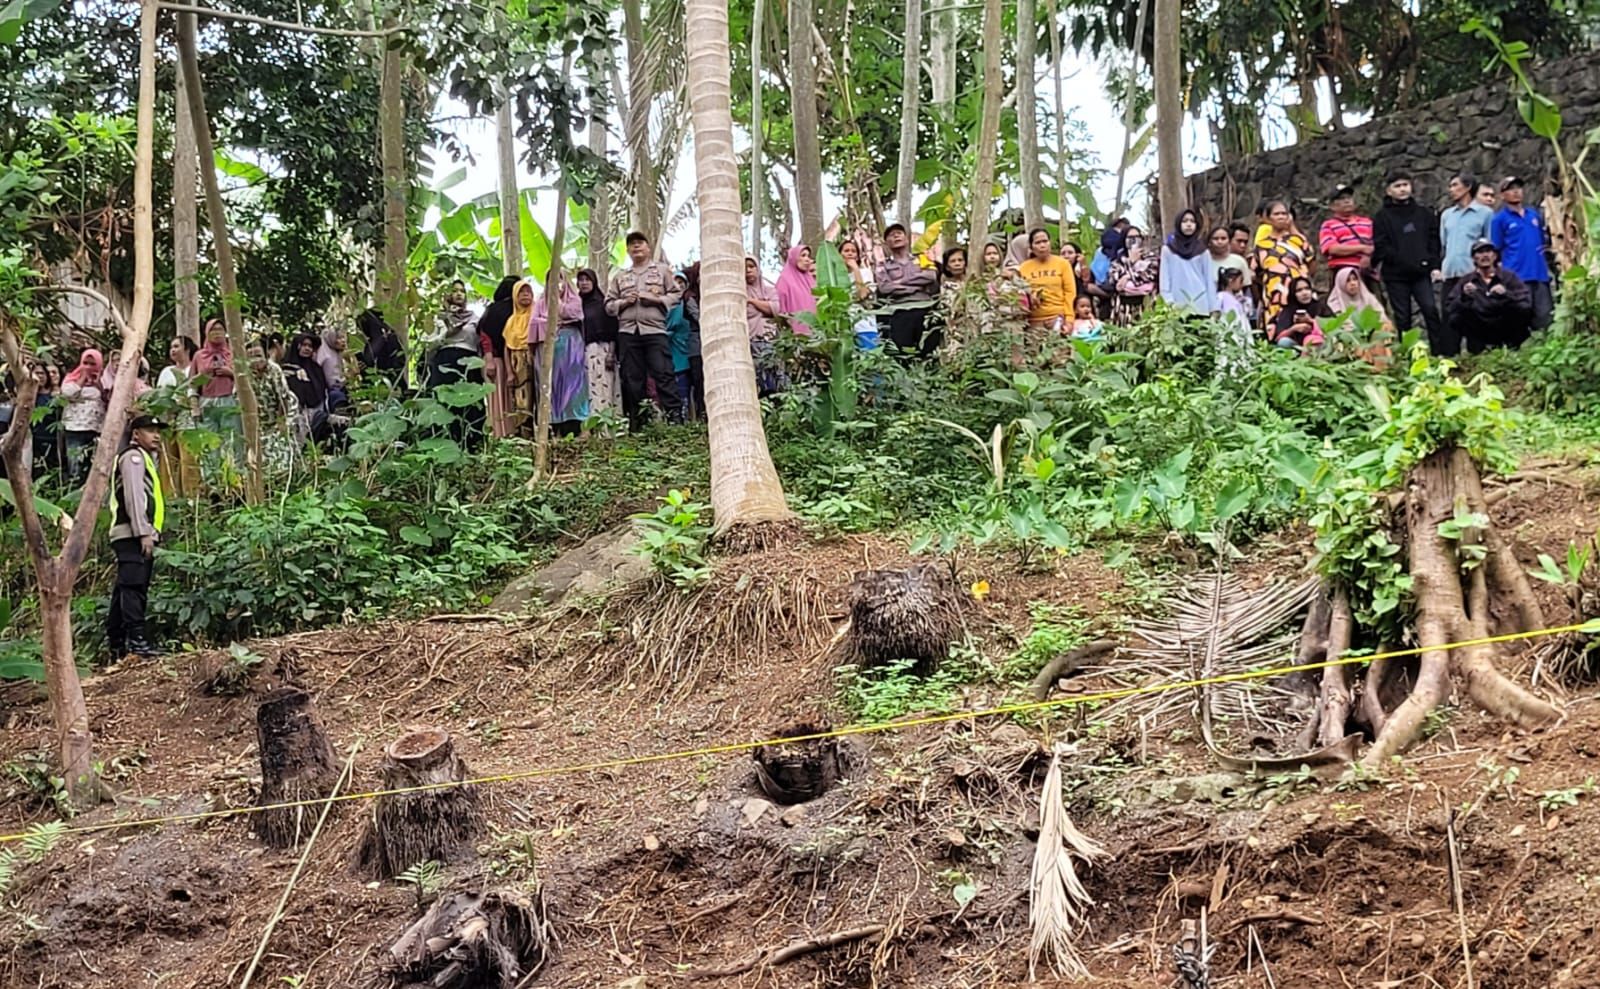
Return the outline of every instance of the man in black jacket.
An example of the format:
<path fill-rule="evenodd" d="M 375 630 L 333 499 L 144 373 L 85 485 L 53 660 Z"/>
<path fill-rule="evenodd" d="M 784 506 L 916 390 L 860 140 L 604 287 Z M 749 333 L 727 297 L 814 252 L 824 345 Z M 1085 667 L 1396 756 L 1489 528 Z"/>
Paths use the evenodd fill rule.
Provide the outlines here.
<path fill-rule="evenodd" d="M 1517 347 L 1529 338 L 1534 313 L 1531 290 L 1518 276 L 1500 265 L 1501 253 L 1489 239 L 1479 239 L 1472 248 L 1473 273 L 1459 280 L 1447 300 L 1447 312 L 1452 323 L 1459 328 L 1470 352 L 1477 353 L 1498 346 Z"/>
<path fill-rule="evenodd" d="M 1398 170 L 1389 174 L 1384 205 L 1373 219 L 1374 240 L 1373 263 L 1381 275 L 1396 329 L 1402 333 L 1412 328 L 1413 302 L 1420 308 L 1432 351 L 1441 354 L 1453 352 L 1445 338 L 1432 284 L 1441 280 L 1440 264 L 1442 253 L 1439 237 L 1439 220 L 1434 211 L 1413 201 L 1413 180 L 1407 172 Z"/>

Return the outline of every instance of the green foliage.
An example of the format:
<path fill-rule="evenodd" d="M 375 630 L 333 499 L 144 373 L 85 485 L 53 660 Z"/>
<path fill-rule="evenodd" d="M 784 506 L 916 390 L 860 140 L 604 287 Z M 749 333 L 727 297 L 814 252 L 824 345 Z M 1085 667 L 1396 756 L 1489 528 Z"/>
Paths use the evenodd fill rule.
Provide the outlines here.
<path fill-rule="evenodd" d="M 706 545 L 712 530 L 702 521 L 709 511 L 709 506 L 689 500 L 688 492 L 673 489 L 660 499 L 661 505 L 655 512 L 634 514 L 641 540 L 633 547 L 633 552 L 649 560 L 655 571 L 681 589 L 688 589 L 702 583 L 709 578 L 711 570 L 706 557 Z"/>
<path fill-rule="evenodd" d="M 1047 602 L 1033 601 L 1028 606 L 1032 624 L 1027 635 L 1012 654 L 1001 666 L 1000 677 L 1005 682 L 1029 682 L 1044 666 L 1057 657 L 1083 645 L 1089 638 L 1090 619 L 1078 613 Z"/>
<path fill-rule="evenodd" d="M 394 877 L 396 882 L 410 886 L 414 895 L 416 908 L 420 909 L 433 900 L 443 885 L 443 870 L 440 862 L 433 860 L 428 860 L 412 865 Z"/>
<path fill-rule="evenodd" d="M 1595 375 L 1595 368 L 1600 366 L 1600 334 L 1594 333 L 1593 324 L 1600 315 L 1600 297 L 1586 309 L 1580 309 L 1573 297 L 1563 292 L 1563 306 L 1572 306 L 1572 313 L 1584 312 L 1580 325 L 1572 325 L 1570 320 L 1534 336 L 1516 350 L 1498 349 L 1470 359 L 1473 369 L 1490 375 L 1498 382 L 1505 382 L 1508 396 L 1520 404 L 1545 412 L 1567 415 L 1593 412 L 1600 404 L 1600 375 Z M 1567 287 L 1575 291 L 1580 268 L 1569 269 Z"/>
<path fill-rule="evenodd" d="M 3 775 L 9 778 L 12 784 L 9 796 L 21 796 L 38 806 L 52 811 L 65 817 L 73 816 L 76 812 L 65 786 L 65 779 L 54 773 L 49 756 L 42 752 L 26 752 L 16 755 L 3 766 Z"/>
<path fill-rule="evenodd" d="M 913 673 L 914 661 L 900 660 L 866 670 L 853 665 L 843 665 L 834 669 L 836 687 L 842 707 L 862 723 L 873 724 L 887 722 L 915 713 L 937 714 L 955 710 L 961 704 L 961 687 L 988 676 L 991 672 L 974 650 L 966 646 L 956 646 L 935 671 L 924 676 Z"/>

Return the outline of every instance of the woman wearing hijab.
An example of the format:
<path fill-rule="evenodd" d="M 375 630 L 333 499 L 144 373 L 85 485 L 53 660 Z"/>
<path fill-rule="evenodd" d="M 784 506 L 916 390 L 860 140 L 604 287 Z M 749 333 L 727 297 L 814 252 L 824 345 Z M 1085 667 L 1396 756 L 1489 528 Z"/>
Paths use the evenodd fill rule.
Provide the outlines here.
<path fill-rule="evenodd" d="M 786 264 L 777 281 L 776 288 L 780 313 L 793 318 L 804 312 L 814 313 L 816 309 L 814 290 L 816 282 L 811 248 L 804 245 L 797 245 L 788 252 Z M 809 335 L 811 328 L 796 318 L 790 320 L 790 330 L 799 335 Z"/>
<path fill-rule="evenodd" d="M 511 404 L 509 415 L 512 435 L 531 436 L 536 423 L 537 385 L 531 347 L 544 339 L 545 325 L 534 320 L 535 290 L 533 281 L 525 279 L 517 282 L 512 294 L 513 310 L 504 327 L 504 337 Z"/>
<path fill-rule="evenodd" d="M 396 331 L 388 324 L 378 309 L 370 308 L 358 316 L 357 325 L 364 338 L 364 346 L 357 356 L 359 366 L 363 371 L 372 370 L 388 383 L 393 391 L 402 392 L 406 389 L 406 356 Z"/>
<path fill-rule="evenodd" d="M 296 400 L 300 420 L 299 435 L 320 442 L 329 436 L 329 389 L 322 366 L 317 359 L 319 338 L 309 333 L 296 334 L 290 343 L 282 366 L 287 387 Z"/>
<path fill-rule="evenodd" d="M 245 355 L 249 363 L 257 393 L 261 432 L 263 469 L 272 474 L 286 474 L 292 467 L 297 449 L 296 436 L 300 418 L 298 402 L 288 385 L 285 370 L 268 359 L 264 341 L 257 339 L 247 345 Z"/>
<path fill-rule="evenodd" d="M 1218 310 L 1215 267 L 1202 232 L 1203 228 L 1198 211 L 1186 208 L 1180 214 L 1161 251 L 1159 265 L 1159 295 L 1172 307 L 1187 314 L 1205 316 Z"/>
<path fill-rule="evenodd" d="M 1342 266 L 1334 269 L 1333 287 L 1327 302 L 1327 309 L 1335 315 L 1348 311 L 1353 314 L 1345 326 L 1353 331 L 1359 331 L 1356 321 L 1363 310 L 1375 313 L 1380 323 L 1369 341 L 1358 347 L 1357 355 L 1381 369 L 1388 366 L 1392 356 L 1389 344 L 1393 337 L 1393 323 L 1383 305 L 1367 286 L 1357 266 Z"/>
<path fill-rule="evenodd" d="M 1160 256 L 1147 248 L 1141 229 L 1129 226 L 1122 241 L 1122 252 L 1111 264 L 1110 277 L 1115 293 L 1112 305 L 1112 321 L 1118 325 L 1129 326 L 1143 309 L 1148 299 L 1158 291 Z"/>
<path fill-rule="evenodd" d="M 588 389 L 591 410 L 620 413 L 621 409 L 615 345 L 618 328 L 617 318 L 606 311 L 604 294 L 599 276 L 593 269 L 585 268 L 577 273 L 576 285 L 583 308 L 583 330 Z"/>
<path fill-rule="evenodd" d="M 458 383 L 481 384 L 483 380 L 481 369 L 471 365 L 473 359 L 481 357 L 477 318 L 466 304 L 467 292 L 465 283 L 458 279 L 453 282 L 438 316 L 439 332 L 435 348 L 429 360 L 425 388 L 431 392 L 443 385 Z M 455 416 L 449 428 L 451 435 L 458 443 L 475 447 L 483 431 L 485 414 L 482 404 L 474 403 L 466 407 L 452 408 Z"/>
<path fill-rule="evenodd" d="M 1254 242 L 1255 259 L 1260 281 L 1264 317 L 1268 326 L 1272 326 L 1290 298 L 1292 282 L 1310 276 L 1312 249 L 1310 243 L 1297 229 L 1292 211 L 1285 200 L 1272 200 L 1264 204 L 1262 213 L 1266 221 L 1258 227 Z"/>
<path fill-rule="evenodd" d="M 590 409 L 583 326 L 584 308 L 581 297 L 563 272 L 560 282 L 559 291 L 558 329 L 553 348 L 543 348 L 539 356 L 554 350 L 551 381 L 551 422 L 555 435 L 578 435 L 585 420 L 589 417 Z M 548 294 L 535 305 L 532 320 L 542 327 L 548 327 Z"/>
<path fill-rule="evenodd" d="M 1288 286 L 1286 300 L 1269 326 L 1269 337 L 1275 346 L 1300 351 L 1322 345 L 1324 337 L 1318 320 L 1332 315 L 1330 308 L 1316 296 L 1314 287 L 1308 277 L 1296 277 Z"/>
<path fill-rule="evenodd" d="M 507 276 L 498 285 L 491 301 L 480 318 L 477 325 L 484 362 L 484 376 L 495 386 L 488 399 L 488 414 L 491 432 L 495 437 L 502 438 L 512 434 L 511 419 L 513 400 L 505 344 L 505 328 L 513 312 L 512 294 L 519 280 L 516 276 Z"/>
<path fill-rule="evenodd" d="M 787 383 L 783 368 L 776 355 L 774 345 L 776 326 L 773 321 L 780 311 L 779 297 L 775 286 L 765 278 L 756 259 L 747 256 L 745 260 L 745 282 L 747 297 L 747 328 L 759 395 L 765 396 L 782 391 Z"/>
<path fill-rule="evenodd" d="M 206 428 L 223 435 L 237 439 L 242 431 L 238 410 L 233 360 L 224 323 L 219 319 L 212 319 L 206 323 L 201 346 L 191 363 L 190 378 L 197 386 L 201 422 Z"/>
<path fill-rule="evenodd" d="M 336 328 L 328 327 L 322 330 L 320 342 L 316 354 L 316 361 L 322 369 L 327 388 L 330 411 L 341 409 L 348 403 L 347 381 L 345 372 L 344 355 L 348 346 L 348 335 Z"/>
<path fill-rule="evenodd" d="M 101 399 L 100 379 L 104 368 L 104 360 L 100 351 L 90 348 L 82 351 L 79 365 L 63 379 L 60 393 L 62 398 L 61 427 L 64 439 L 67 470 L 74 483 L 80 483 L 87 477 L 94 448 L 103 424 L 105 407 Z"/>

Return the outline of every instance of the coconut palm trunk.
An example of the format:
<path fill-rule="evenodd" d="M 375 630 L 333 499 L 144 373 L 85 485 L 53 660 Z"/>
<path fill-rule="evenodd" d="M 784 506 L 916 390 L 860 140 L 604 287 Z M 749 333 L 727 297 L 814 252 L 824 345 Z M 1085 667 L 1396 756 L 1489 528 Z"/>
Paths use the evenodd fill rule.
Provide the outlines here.
<path fill-rule="evenodd" d="M 728 9 L 721 0 L 686 0 L 686 36 L 695 39 L 687 59 L 687 84 L 693 129 L 702 257 L 701 284 L 701 323 L 710 452 L 711 496 L 716 531 L 723 540 L 741 541 L 791 517 L 766 443 L 747 332 L 739 180 L 732 130 Z"/>

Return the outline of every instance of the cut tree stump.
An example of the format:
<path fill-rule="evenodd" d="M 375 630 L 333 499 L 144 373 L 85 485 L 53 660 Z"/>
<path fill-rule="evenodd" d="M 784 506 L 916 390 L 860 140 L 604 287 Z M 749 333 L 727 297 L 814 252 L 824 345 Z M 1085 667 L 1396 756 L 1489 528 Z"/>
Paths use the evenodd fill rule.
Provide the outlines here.
<path fill-rule="evenodd" d="M 523 984 L 547 962 L 555 947 L 555 936 L 541 891 L 532 899 L 517 892 L 505 890 L 473 893 L 459 892 L 442 897 L 390 947 L 389 971 L 402 985 L 434 987 L 438 989 L 512 989 Z"/>
<path fill-rule="evenodd" d="M 454 751 L 450 735 L 441 728 L 422 728 L 403 734 L 386 748 L 383 766 L 383 789 L 431 788 L 376 797 L 372 813 L 358 851 L 358 865 L 363 872 L 378 878 L 390 878 L 415 865 L 431 860 L 445 862 L 471 855 L 473 839 L 482 831 L 483 819 L 477 788 L 469 785 L 445 785 L 470 778 L 467 767 Z"/>
<path fill-rule="evenodd" d="M 780 804 L 793 805 L 816 799 L 832 787 L 842 774 L 842 758 L 838 738 L 821 738 L 774 745 L 764 745 L 754 749 L 753 756 L 759 787 L 767 797 Z M 806 736 L 826 733 L 829 729 L 808 724 L 797 724 L 780 733 L 782 738 L 802 738 Z"/>
<path fill-rule="evenodd" d="M 962 615 L 964 601 L 946 565 L 921 563 L 904 570 L 879 570 L 858 572 L 850 587 L 851 623 L 844 647 L 844 658 L 865 669 L 903 660 L 913 661 L 913 671 L 923 676 L 936 670 L 963 632 Z"/>
<path fill-rule="evenodd" d="M 340 775 L 331 744 L 315 710 L 311 696 L 299 687 L 283 686 L 268 692 L 260 702 L 257 714 L 257 732 L 262 781 L 255 831 L 264 843 L 277 848 L 296 848 L 312 831 L 321 809 L 315 804 L 287 807 L 274 805 L 325 800 Z"/>

